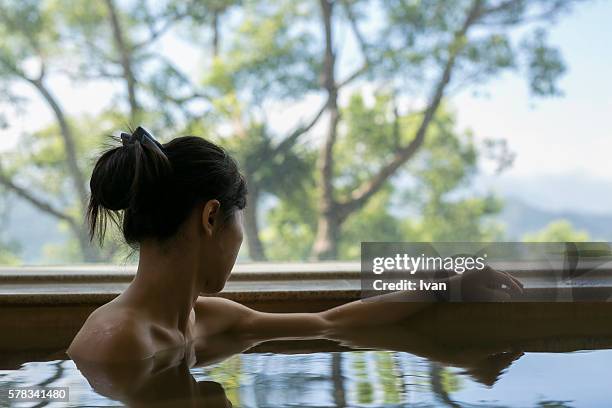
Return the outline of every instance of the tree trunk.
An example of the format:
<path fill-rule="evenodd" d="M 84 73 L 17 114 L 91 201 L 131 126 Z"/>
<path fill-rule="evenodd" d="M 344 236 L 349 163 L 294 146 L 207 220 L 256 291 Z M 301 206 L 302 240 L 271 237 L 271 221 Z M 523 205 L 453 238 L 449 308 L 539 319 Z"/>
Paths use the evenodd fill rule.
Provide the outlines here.
<path fill-rule="evenodd" d="M 397 150 L 392 160 L 381 168 L 379 172 L 370 180 L 352 193 L 348 200 L 342 201 L 334 199 L 333 182 L 333 148 L 337 135 L 337 128 L 339 117 L 337 102 L 337 95 L 338 89 L 334 77 L 334 58 L 332 44 L 331 22 L 332 6 L 328 0 L 321 0 L 321 5 L 326 34 L 326 48 L 324 68 L 324 84 L 329 96 L 328 109 L 330 116 L 330 123 L 326 140 L 321 150 L 320 182 L 321 198 L 319 204 L 319 217 L 317 227 L 317 233 L 313 249 L 313 258 L 320 259 L 335 259 L 337 255 L 338 241 L 342 224 L 348 216 L 362 208 L 372 196 L 378 192 L 387 180 L 421 148 L 430 125 L 439 107 L 445 91 L 450 81 L 459 51 L 463 48 L 462 42 L 469 29 L 479 17 L 482 1 L 474 0 L 461 27 L 454 35 L 454 39 L 449 48 L 449 57 L 430 98 L 428 105 L 414 139 L 406 146 Z"/>
<path fill-rule="evenodd" d="M 118 51 L 122 68 L 123 74 L 126 84 L 129 105 L 130 107 L 130 118 L 132 122 L 137 121 L 140 110 L 140 106 L 137 99 L 136 90 L 137 81 L 136 81 L 132 65 L 132 56 L 130 47 L 126 41 L 116 8 L 112 0 L 106 0 L 106 4 L 109 11 L 109 15 L 111 23 L 114 41 Z"/>
<path fill-rule="evenodd" d="M 321 196 L 318 207 L 317 233 L 313 247 L 313 253 L 312 258 L 320 260 L 332 260 L 337 258 L 338 254 L 338 241 L 340 233 L 341 220 L 337 204 L 334 199 L 333 176 L 333 147 L 335 143 L 337 135 L 337 127 L 339 120 L 339 113 L 337 105 L 337 94 L 330 98 L 329 110 L 329 126 L 327 138 L 321 150 L 319 188 Z"/>
<path fill-rule="evenodd" d="M 265 253 L 263 245 L 260 239 L 258 222 L 257 207 L 259 195 L 259 192 L 255 183 L 248 183 L 249 194 L 247 206 L 244 211 L 244 220 L 248 251 L 249 251 L 249 257 L 254 261 L 264 261 L 267 259 Z"/>
<path fill-rule="evenodd" d="M 212 27 L 213 32 L 212 35 L 212 49 L 213 57 L 217 57 L 219 54 L 220 40 L 219 25 L 220 11 L 216 10 L 213 12 Z"/>
<path fill-rule="evenodd" d="M 59 126 L 61 135 L 64 145 L 69 173 L 76 192 L 80 210 L 80 214 L 84 217 L 85 209 L 87 205 L 88 197 L 84 176 L 79 167 L 74 136 L 61 107 L 53 95 L 47 88 L 41 79 L 30 81 L 36 88 L 53 111 Z M 83 260 L 87 262 L 94 262 L 100 260 L 100 251 L 91 244 L 88 237 L 88 233 L 86 225 L 82 219 L 74 219 L 57 211 L 49 211 L 51 207 L 34 203 L 39 208 L 46 212 L 55 216 L 68 222 L 79 244 Z"/>
<path fill-rule="evenodd" d="M 47 88 L 41 79 L 29 81 L 38 90 L 52 110 L 58 123 L 66 154 L 66 160 L 71 177 L 70 177 L 79 201 L 80 208 L 85 209 L 88 198 L 88 193 L 85 184 L 85 179 L 79 167 L 78 163 L 75 139 L 64 113 L 59 103 Z"/>
<path fill-rule="evenodd" d="M 314 242 L 312 260 L 335 260 L 338 256 L 338 244 L 340 233 L 341 222 L 335 217 L 334 211 L 329 211 L 331 212 L 321 214 L 318 219 L 317 228 L 317 234 Z"/>
<path fill-rule="evenodd" d="M 335 57 L 333 49 L 332 16 L 333 4 L 326 0 L 320 0 L 326 45 L 325 50 L 322 77 L 322 83 L 328 95 L 327 106 L 327 112 L 329 116 L 329 124 L 326 137 L 321 149 L 319 157 L 319 173 L 318 188 L 320 196 L 318 211 L 317 231 L 312 253 L 312 259 L 335 259 L 337 255 L 337 243 L 339 236 L 340 219 L 336 212 L 337 208 L 334 198 L 333 175 L 333 150 L 336 140 L 338 123 L 340 119 L 337 100 L 338 92 L 335 76 Z"/>
<path fill-rule="evenodd" d="M 80 250 L 82 255 L 83 261 L 88 262 L 100 262 L 103 258 L 101 251 L 96 247 L 92 243 L 89 238 L 89 234 L 86 228 L 84 223 L 74 224 L 73 230 L 76 237 L 78 241 Z"/>

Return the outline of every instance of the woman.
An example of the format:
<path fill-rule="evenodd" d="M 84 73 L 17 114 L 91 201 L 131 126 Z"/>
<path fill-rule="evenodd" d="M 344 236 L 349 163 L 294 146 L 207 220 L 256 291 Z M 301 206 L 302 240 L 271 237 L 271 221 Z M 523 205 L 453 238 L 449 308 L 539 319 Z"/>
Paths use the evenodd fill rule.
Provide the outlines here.
<path fill-rule="evenodd" d="M 262 313 L 226 299 L 211 297 L 199 297 L 201 293 L 216 293 L 222 290 L 234 264 L 243 239 L 241 211 L 246 205 L 246 184 L 235 162 L 224 150 L 212 143 L 197 137 L 179 137 L 163 145 L 154 140 L 145 130 L 139 127 L 132 135 L 121 134 L 122 145 L 111 149 L 102 155 L 95 165 L 90 183 L 91 193 L 88 214 L 92 237 L 97 233 L 102 242 L 108 219 L 120 221 L 126 243 L 139 248 L 139 262 L 136 277 L 123 293 L 91 314 L 69 347 L 68 355 L 81 360 L 108 362 L 145 359 L 162 350 L 187 344 L 196 339 L 205 347 L 216 343 L 210 339 L 220 335 L 238 336 L 245 348 L 253 342 L 277 338 L 316 337 L 334 338 L 336 332 L 360 327 L 396 323 L 414 314 L 436 299 L 427 293 L 397 293 L 381 296 L 380 302 L 355 301 L 320 313 Z M 522 291 L 519 282 L 507 274 L 490 270 L 450 277 L 451 287 L 461 286 L 463 300 L 486 300 L 503 299 Z M 393 303 L 407 296 L 419 302 Z"/>
<path fill-rule="evenodd" d="M 470 323 L 471 336 L 449 325 L 432 333 L 413 329 L 412 325 L 390 325 L 370 330 L 357 329 L 341 332 L 341 337 L 332 342 L 317 340 L 310 342 L 300 340 L 300 349 L 318 353 L 322 352 L 354 350 L 384 350 L 406 352 L 432 362 L 429 375 L 435 392 L 444 366 L 453 366 L 483 385 L 492 386 L 509 367 L 524 354 L 521 348 L 525 343 L 525 333 L 507 335 L 513 331 L 499 322 L 488 321 L 481 325 L 479 321 Z M 192 374 L 191 368 L 208 366 L 227 356 L 208 341 L 204 346 L 197 340 L 187 345 L 165 350 L 150 358 L 122 363 L 105 364 L 76 358 L 74 363 L 96 393 L 131 407 L 193 407 L 197 406 L 226 408 L 233 406 L 225 392 L 223 385 Z M 240 378 L 253 377 L 246 383 L 257 383 L 258 404 L 269 407 L 276 394 L 277 381 L 268 384 L 257 382 L 259 367 L 242 367 Z M 244 347 L 235 336 L 222 335 L 220 340 L 213 343 L 222 343 L 224 351 L 239 350 Z M 275 342 L 273 349 L 276 356 L 295 353 L 295 342 Z M 410 321 L 420 328 L 424 328 L 423 322 Z M 294 390 L 296 400 L 301 395 L 300 390 Z M 260 361 L 257 365 L 261 367 L 266 362 Z M 317 367 L 322 362 L 318 358 Z"/>

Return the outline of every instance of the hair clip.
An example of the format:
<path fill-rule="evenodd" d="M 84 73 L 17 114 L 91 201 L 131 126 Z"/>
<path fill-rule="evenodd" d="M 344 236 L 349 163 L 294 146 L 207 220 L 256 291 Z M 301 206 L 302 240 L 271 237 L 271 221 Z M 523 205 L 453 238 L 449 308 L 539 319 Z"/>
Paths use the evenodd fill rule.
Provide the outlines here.
<path fill-rule="evenodd" d="M 128 145 L 128 144 L 132 143 L 131 134 L 126 133 L 122 132 L 120 135 L 121 140 L 124 146 Z"/>
<path fill-rule="evenodd" d="M 151 145 L 161 153 L 164 154 L 163 148 L 162 144 L 157 141 L 149 132 L 142 127 L 139 126 L 131 135 L 126 133 L 121 133 L 120 137 L 124 146 L 128 144 L 133 144 L 136 140 L 143 144 L 148 143 Z"/>

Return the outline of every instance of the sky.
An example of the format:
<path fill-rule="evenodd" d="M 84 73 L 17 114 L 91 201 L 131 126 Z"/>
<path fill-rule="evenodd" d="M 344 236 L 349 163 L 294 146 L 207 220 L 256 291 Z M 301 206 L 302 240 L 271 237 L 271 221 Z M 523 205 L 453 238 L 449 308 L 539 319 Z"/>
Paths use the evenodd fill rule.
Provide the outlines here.
<path fill-rule="evenodd" d="M 559 83 L 565 95 L 561 98 L 537 99 L 529 97 L 525 81 L 517 76 L 507 75 L 488 84 L 489 98 L 472 96 L 470 92 L 465 92 L 454 99 L 453 103 L 458 111 L 461 125 L 472 128 L 478 136 L 491 135 L 507 139 L 513 149 L 520 153 L 510 174 L 524 176 L 535 174 L 555 174 L 567 172 L 583 172 L 594 177 L 612 178 L 612 161 L 608 159 L 612 146 L 612 122 L 608 119 L 612 111 L 612 24 L 612 2 L 602 0 L 598 3 L 577 8 L 571 16 L 564 18 L 551 31 L 550 39 L 553 44 L 559 45 L 569 70 Z"/>
<path fill-rule="evenodd" d="M 571 210 L 612 213 L 612 96 L 612 0 L 599 0 L 576 8 L 571 15 L 562 17 L 550 30 L 550 42 L 560 48 L 569 69 L 559 84 L 565 96 L 559 98 L 537 99 L 530 96 L 524 79 L 512 74 L 504 75 L 486 84 L 482 89 L 487 95 L 475 94 L 472 88 L 458 93 L 452 99 L 450 105 L 457 115 L 459 129 L 472 129 L 477 140 L 488 138 L 505 138 L 516 157 L 513 166 L 501 175 L 496 175 L 485 165 L 481 174 L 475 181 L 475 188 L 482 190 L 494 190 L 503 195 L 516 196 L 533 205 L 554 210 Z M 56 79 L 52 84 L 53 92 L 59 96 L 69 114 L 96 113 L 107 104 L 114 90 L 106 84 L 75 84 L 65 79 Z M 0 131 L 0 151 L 14 146 L 22 132 L 31 131 L 52 120 L 51 112 L 25 84 L 17 89 L 32 96 L 27 115 L 17 116 L 5 110 L 13 126 Z M 292 128 L 300 118 L 307 118 L 319 105 L 314 99 L 307 98 L 296 105 L 271 110 L 271 118 L 281 130 Z M 189 45 L 168 37 L 160 46 L 175 57 L 190 61 L 187 69 L 197 69 L 199 62 Z"/>
<path fill-rule="evenodd" d="M 600 1 L 593 4 L 586 4 L 576 9 L 571 16 L 563 18 L 550 30 L 550 41 L 560 47 L 568 68 L 566 75 L 559 81 L 564 97 L 543 100 L 530 98 L 524 80 L 515 76 L 507 75 L 488 84 L 488 97 L 473 96 L 471 92 L 464 92 L 453 99 L 461 127 L 473 129 L 477 137 L 491 136 L 505 138 L 517 156 L 512 168 L 499 177 L 485 177 L 481 179 L 485 184 L 506 193 L 511 193 L 536 206 L 557 210 L 582 210 L 590 212 L 612 212 L 612 161 L 610 157 L 612 150 L 612 24 L 612 1 Z"/>

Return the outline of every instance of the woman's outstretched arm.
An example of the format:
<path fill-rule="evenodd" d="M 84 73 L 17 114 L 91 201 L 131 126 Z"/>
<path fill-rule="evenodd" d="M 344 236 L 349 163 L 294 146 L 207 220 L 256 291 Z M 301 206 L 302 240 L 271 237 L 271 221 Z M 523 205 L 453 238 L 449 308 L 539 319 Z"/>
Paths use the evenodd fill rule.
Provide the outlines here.
<path fill-rule="evenodd" d="M 397 292 L 352 302 L 318 313 L 269 313 L 256 311 L 233 301 L 220 298 L 200 298 L 196 305 L 196 318 L 197 334 L 207 336 L 231 332 L 257 340 L 277 339 L 284 338 L 324 337 L 334 332 L 352 328 L 392 324 L 400 322 L 420 311 L 436 300 L 430 292 Z M 461 290 L 462 300 L 481 301 L 509 300 L 512 296 L 522 292 L 522 284 L 508 274 L 488 268 L 482 271 L 475 271 L 461 275 L 454 276 L 448 280 L 451 292 Z"/>

